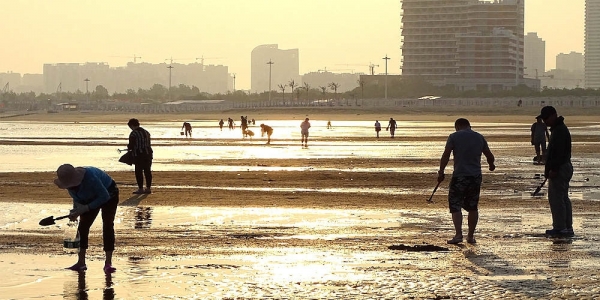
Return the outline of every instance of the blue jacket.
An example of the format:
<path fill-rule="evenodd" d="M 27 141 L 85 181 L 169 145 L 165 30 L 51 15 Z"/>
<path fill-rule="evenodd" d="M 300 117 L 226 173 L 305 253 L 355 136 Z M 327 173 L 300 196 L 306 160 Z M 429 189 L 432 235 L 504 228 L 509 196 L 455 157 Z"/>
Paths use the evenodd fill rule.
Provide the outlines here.
<path fill-rule="evenodd" d="M 68 193 L 72 197 L 74 202 L 81 204 L 88 205 L 90 210 L 99 208 L 110 200 L 110 194 L 108 190 L 114 183 L 114 180 L 105 172 L 95 167 L 84 167 L 86 171 L 80 185 L 75 188 L 67 189 Z"/>

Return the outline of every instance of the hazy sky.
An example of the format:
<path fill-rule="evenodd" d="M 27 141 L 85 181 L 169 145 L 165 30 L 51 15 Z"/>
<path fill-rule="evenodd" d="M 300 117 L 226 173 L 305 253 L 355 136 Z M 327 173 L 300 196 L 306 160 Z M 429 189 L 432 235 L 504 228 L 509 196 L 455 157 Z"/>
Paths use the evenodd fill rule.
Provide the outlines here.
<path fill-rule="evenodd" d="M 41 73 L 43 63 L 74 62 L 106 62 L 112 67 L 125 65 L 136 54 L 143 62 L 160 63 L 171 57 L 179 63 L 190 63 L 204 55 L 206 64 L 227 64 L 231 73 L 236 73 L 236 89 L 250 88 L 250 53 L 253 48 L 262 44 L 278 44 L 281 49 L 299 48 L 301 74 L 320 69 L 361 72 L 367 73 L 370 61 L 381 66 L 375 72 L 384 72 L 384 55 L 392 58 L 388 63 L 388 73 L 399 73 L 401 61 L 400 0 L 137 0 L 0 0 L 0 72 Z M 535 32 L 546 41 L 546 69 L 554 68 L 556 54 L 573 51 L 583 52 L 584 28 L 584 0 L 526 0 L 525 32 Z"/>

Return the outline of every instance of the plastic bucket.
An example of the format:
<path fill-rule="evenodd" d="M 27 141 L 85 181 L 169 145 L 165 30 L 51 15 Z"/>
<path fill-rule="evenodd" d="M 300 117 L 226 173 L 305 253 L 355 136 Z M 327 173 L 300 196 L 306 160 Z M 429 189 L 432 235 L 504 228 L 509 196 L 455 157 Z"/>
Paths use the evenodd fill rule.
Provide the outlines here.
<path fill-rule="evenodd" d="M 75 239 L 65 239 L 63 240 L 63 244 L 64 248 L 73 249 L 78 249 L 80 246 L 80 242 L 79 238 Z"/>

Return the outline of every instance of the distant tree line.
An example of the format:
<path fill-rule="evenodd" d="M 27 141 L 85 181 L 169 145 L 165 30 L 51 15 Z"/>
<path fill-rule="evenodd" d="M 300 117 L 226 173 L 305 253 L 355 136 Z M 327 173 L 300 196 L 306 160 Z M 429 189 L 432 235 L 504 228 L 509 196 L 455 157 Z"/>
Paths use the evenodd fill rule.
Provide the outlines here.
<path fill-rule="evenodd" d="M 180 100 L 205 100 L 214 99 L 245 102 L 262 101 L 269 99 L 269 92 L 249 93 L 239 90 L 234 92 L 211 94 L 201 91 L 195 86 L 190 86 L 182 84 L 169 88 L 159 84 L 155 84 L 148 89 L 129 89 L 122 93 L 116 93 L 110 94 L 104 86 L 100 85 L 88 93 L 79 90 L 72 92 L 43 93 L 37 94 L 33 92 L 15 93 L 11 91 L 0 93 L 0 106 L 5 107 L 13 103 L 29 103 L 41 108 L 48 107 L 52 104 L 64 102 L 84 102 L 121 101 L 145 103 L 162 103 Z M 490 92 L 474 90 L 466 91 L 458 91 L 452 86 L 437 87 L 424 80 L 417 78 L 403 78 L 401 79 L 391 79 L 388 83 L 388 98 L 416 98 L 429 95 L 452 98 L 527 97 L 582 96 L 600 96 L 600 90 L 579 88 L 571 89 L 557 89 L 544 87 L 540 91 L 532 89 L 524 85 L 508 90 Z M 291 80 L 290 82 L 277 84 L 278 89 L 272 90 L 270 96 L 273 101 L 293 102 L 321 100 L 326 99 L 364 99 L 383 98 L 385 93 L 383 84 L 371 84 L 358 80 L 356 88 L 345 92 L 338 92 L 340 84 L 332 82 L 324 86 L 312 87 L 308 84 L 301 85 Z"/>

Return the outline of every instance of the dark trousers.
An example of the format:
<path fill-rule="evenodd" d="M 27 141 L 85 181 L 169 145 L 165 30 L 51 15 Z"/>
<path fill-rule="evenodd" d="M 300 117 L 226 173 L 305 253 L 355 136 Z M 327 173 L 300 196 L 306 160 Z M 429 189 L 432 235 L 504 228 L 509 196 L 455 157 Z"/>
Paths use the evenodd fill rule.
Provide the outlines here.
<path fill-rule="evenodd" d="M 109 201 L 99 208 L 91 210 L 81 215 L 78 228 L 80 239 L 80 249 L 88 249 L 89 241 L 89 231 L 99 212 L 102 211 L 102 216 L 103 226 L 102 230 L 103 234 L 103 247 L 104 251 L 113 251 L 115 247 L 115 240 L 114 221 L 116 214 L 117 206 L 119 202 L 119 192 L 116 184 L 109 188 L 110 197 Z"/>
<path fill-rule="evenodd" d="M 560 166 L 556 177 L 549 179 L 548 192 L 548 196 L 553 222 L 553 229 L 561 230 L 567 228 L 573 228 L 572 208 L 572 204 L 569 197 L 569 184 L 573 174 L 573 165 L 569 162 Z"/>
<path fill-rule="evenodd" d="M 146 187 L 151 189 L 152 181 L 152 173 L 151 168 L 152 162 L 152 158 L 136 157 L 135 160 L 135 175 L 137 184 L 139 189 L 143 189 L 144 180 L 144 176 L 146 180 Z"/>

